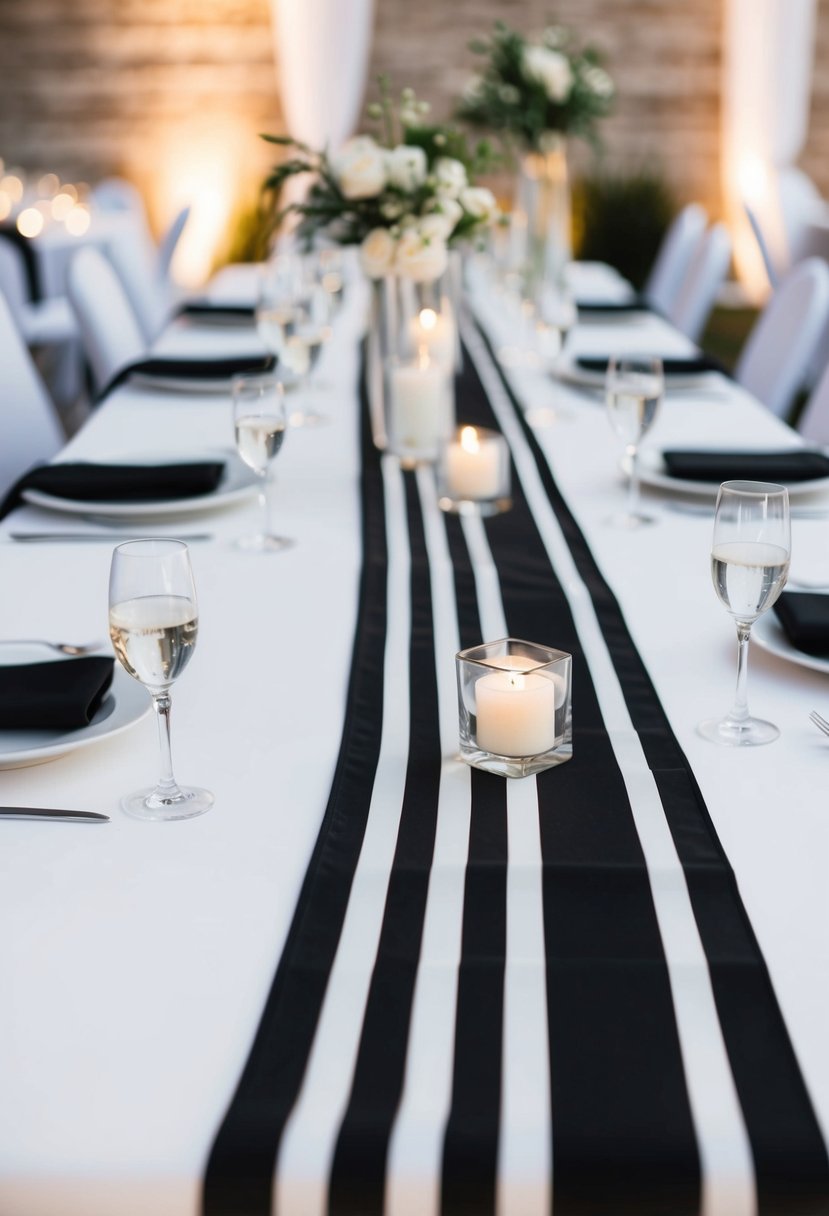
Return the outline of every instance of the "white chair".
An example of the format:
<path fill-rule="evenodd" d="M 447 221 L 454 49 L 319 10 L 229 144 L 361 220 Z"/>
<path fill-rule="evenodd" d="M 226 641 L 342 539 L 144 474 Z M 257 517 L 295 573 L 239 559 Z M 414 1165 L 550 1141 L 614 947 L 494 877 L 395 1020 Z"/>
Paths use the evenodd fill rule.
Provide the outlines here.
<path fill-rule="evenodd" d="M 661 244 L 643 290 L 644 299 L 657 311 L 668 316 L 676 300 L 706 228 L 707 218 L 705 211 L 699 204 L 689 204 L 680 211 L 669 228 Z"/>
<path fill-rule="evenodd" d="M 809 398 L 797 422 L 796 429 L 805 439 L 818 444 L 829 445 L 829 366 L 827 366 L 821 378 Z"/>
<path fill-rule="evenodd" d="M 144 232 L 137 223 L 108 244 L 107 249 L 108 256 L 120 279 L 140 328 L 145 344 L 150 345 L 158 336 L 169 317 L 173 302 L 169 285 L 156 273 L 157 255 L 148 232 Z"/>
<path fill-rule="evenodd" d="M 0 498 L 4 497 L 16 480 L 33 465 L 51 458 L 64 444 L 65 437 L 53 407 L 18 329 L 7 301 L 0 291 L 0 382 L 2 386 L 0 397 Z"/>
<path fill-rule="evenodd" d="M 138 216 L 146 223 L 146 212 L 143 197 L 138 189 L 128 180 L 118 177 L 110 177 L 100 181 L 90 190 L 90 201 L 93 207 L 102 211 L 118 213 L 128 212 Z"/>
<path fill-rule="evenodd" d="M 732 248 L 730 236 L 724 224 L 716 223 L 704 234 L 677 298 L 668 315 L 675 326 L 694 342 L 698 341 L 703 331 L 730 265 Z"/>
<path fill-rule="evenodd" d="M 779 284 L 780 276 L 776 266 L 763 228 L 756 210 L 748 203 L 744 201 L 743 206 L 750 224 L 761 254 L 765 270 L 771 287 L 774 291 Z"/>
<path fill-rule="evenodd" d="M 190 214 L 190 206 L 185 206 L 175 217 L 162 237 L 159 243 L 157 258 L 157 272 L 163 281 L 169 282 L 171 266 L 174 254 Z"/>
<path fill-rule="evenodd" d="M 145 355 L 147 347 L 129 300 L 112 264 L 98 251 L 89 247 L 79 251 L 70 264 L 68 276 L 69 298 L 79 324 L 84 346 L 97 388 L 102 389 L 121 368 Z"/>
<path fill-rule="evenodd" d="M 735 379 L 778 416 L 786 417 L 797 393 L 805 383 L 822 334 L 829 318 L 829 266 L 820 259 L 812 258 L 799 263 L 783 280 L 752 329 L 735 369 Z"/>

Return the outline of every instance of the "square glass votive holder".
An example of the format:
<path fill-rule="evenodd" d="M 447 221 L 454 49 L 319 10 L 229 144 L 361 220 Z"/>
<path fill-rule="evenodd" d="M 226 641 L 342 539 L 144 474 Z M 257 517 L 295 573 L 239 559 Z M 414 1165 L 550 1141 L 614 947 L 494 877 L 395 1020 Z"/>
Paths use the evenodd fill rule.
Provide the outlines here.
<path fill-rule="evenodd" d="M 508 777 L 529 776 L 565 762 L 572 757 L 571 684 L 571 654 L 511 637 L 460 651 L 455 657 L 458 688 L 460 757 L 473 766 Z"/>
<path fill-rule="evenodd" d="M 437 469 L 437 481 L 439 505 L 444 511 L 465 515 L 491 516 L 510 509 L 512 505 L 510 494 L 510 462 L 509 449 L 504 436 L 493 430 L 467 425 L 459 428 L 442 446 Z"/>
<path fill-rule="evenodd" d="M 422 349 L 412 357 L 396 355 L 386 359 L 384 393 L 385 416 L 384 420 L 388 451 L 408 466 L 435 462 L 442 445 L 454 427 L 454 387 L 451 363 L 431 357 L 426 349 Z"/>

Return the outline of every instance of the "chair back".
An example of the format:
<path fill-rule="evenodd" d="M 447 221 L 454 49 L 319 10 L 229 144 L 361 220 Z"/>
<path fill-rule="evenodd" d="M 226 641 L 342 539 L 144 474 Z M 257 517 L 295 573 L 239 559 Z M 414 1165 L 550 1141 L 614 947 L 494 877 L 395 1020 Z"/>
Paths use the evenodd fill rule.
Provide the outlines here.
<path fill-rule="evenodd" d="M 818 444 L 829 445 L 829 364 L 827 364 L 820 379 L 810 396 L 798 420 L 796 428 L 805 439 Z"/>
<path fill-rule="evenodd" d="M 757 212 L 750 204 L 744 201 L 743 206 L 759 248 L 763 261 L 765 270 L 772 290 L 776 290 L 779 284 L 780 278 L 777 267 L 772 256 L 768 242 Z"/>
<path fill-rule="evenodd" d="M 157 274 L 157 253 L 147 228 L 142 223 L 130 223 L 117 241 L 112 241 L 108 247 L 108 255 L 120 279 L 140 328 L 145 344 L 149 345 L 157 338 L 169 316 L 172 300 L 168 283 Z"/>
<path fill-rule="evenodd" d="M 778 416 L 786 417 L 797 393 L 803 386 L 829 316 L 829 266 L 820 259 L 812 258 L 800 263 L 784 278 L 752 329 L 735 369 L 735 379 Z"/>
<path fill-rule="evenodd" d="M 164 281 L 170 280 L 170 270 L 173 257 L 181 236 L 190 214 L 190 207 L 186 206 L 177 214 L 160 240 L 157 257 L 157 272 Z"/>
<path fill-rule="evenodd" d="M 119 177 L 110 177 L 100 181 L 90 190 L 90 200 L 94 208 L 111 213 L 130 213 L 140 216 L 146 223 L 146 211 L 143 197 L 137 187 L 127 180 Z"/>
<path fill-rule="evenodd" d="M 19 317 L 24 307 L 29 302 L 29 292 L 22 254 L 11 241 L 0 238 L 0 289 L 5 297 L 6 302 L 15 317 Z"/>
<path fill-rule="evenodd" d="M 102 389 L 120 368 L 144 355 L 147 347 L 126 293 L 111 263 L 97 249 L 86 247 L 77 253 L 70 264 L 68 276 L 68 295 L 79 325 L 84 346 L 97 388 Z"/>
<path fill-rule="evenodd" d="M 703 236 L 675 303 L 669 313 L 669 318 L 678 329 L 696 343 L 699 339 L 707 322 L 730 265 L 732 248 L 730 236 L 724 224 L 716 223 Z"/>
<path fill-rule="evenodd" d="M 665 315 L 669 315 L 680 291 L 707 224 L 707 216 L 700 204 L 689 204 L 680 211 L 670 226 L 660 246 L 644 287 L 643 294 L 649 305 Z"/>
<path fill-rule="evenodd" d="M 51 458 L 64 444 L 65 437 L 55 411 L 17 327 L 4 295 L 0 292 L 0 416 L 0 499 L 4 496 L 17 479 L 33 465 Z"/>

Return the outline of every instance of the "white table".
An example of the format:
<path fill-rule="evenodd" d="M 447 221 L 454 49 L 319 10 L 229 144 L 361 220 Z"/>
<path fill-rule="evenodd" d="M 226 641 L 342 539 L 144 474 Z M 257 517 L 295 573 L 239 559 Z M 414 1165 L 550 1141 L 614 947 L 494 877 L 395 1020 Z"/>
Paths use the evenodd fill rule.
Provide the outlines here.
<path fill-rule="evenodd" d="M 0 773 L 0 802 L 72 806 L 113 814 L 105 828 L 7 822 L 0 874 L 0 971 L 7 996 L 0 1006 L 0 1209 L 9 1216 L 195 1214 L 208 1150 L 246 1059 L 325 807 L 340 738 L 359 576 L 356 411 L 357 346 L 367 297 L 354 289 L 326 359 L 330 426 L 290 433 L 276 465 L 275 519 L 298 544 L 282 556 L 260 558 L 232 550 L 232 539 L 256 522 L 256 503 L 198 519 L 215 537 L 191 550 L 202 615 L 196 656 L 174 693 L 173 746 L 177 775 L 212 788 L 216 807 L 200 819 L 166 825 L 132 822 L 117 811 L 118 798 L 155 775 L 155 726 L 149 719 L 110 742 L 44 766 Z M 632 535 L 610 530 L 605 518 L 624 501 L 618 444 L 599 405 L 531 370 L 512 376 L 518 396 L 566 408 L 570 416 L 536 435 L 621 607 L 674 729 L 694 769 L 763 950 L 824 1135 L 829 1128 L 829 975 L 827 955 L 829 819 L 822 804 L 827 742 L 807 723 L 808 710 L 825 707 L 826 679 L 753 649 L 750 677 L 751 704 L 783 728 L 777 744 L 744 753 L 715 748 L 695 734 L 695 722 L 730 706 L 736 668 L 733 628 L 709 585 L 710 518 L 678 515 L 654 495 L 659 525 Z M 109 545 L 23 546 L 3 543 L 5 595 L 0 603 L 0 637 L 105 638 Z M 230 406 L 226 398 L 157 394 L 126 386 L 111 397 L 67 449 L 67 457 L 97 459 L 152 449 L 167 457 L 231 444 Z M 786 445 L 792 434 L 744 394 L 719 380 L 710 398 L 683 393 L 667 400 L 649 442 Z M 579 351 L 654 347 L 681 354 L 687 344 L 654 318 L 581 328 L 572 335 Z M 752 1212 L 752 1181 L 741 1175 L 740 1145 L 729 1144 L 716 1159 L 707 1215 Z M 793 574 L 829 576 L 825 521 L 795 521 Z M 320 1210 L 325 1185 L 301 1176 L 305 1157 L 289 1144 L 281 1212 Z M 428 1182 L 392 1190 L 389 1211 L 429 1211 L 436 1194 Z M 211 336 L 164 340 L 167 351 L 205 340 L 216 353 L 239 353 L 240 336 Z M 25 508 L 11 522 L 73 529 L 73 521 Z M 492 300 L 480 313 L 495 342 L 510 336 Z M 529 1216 L 539 1198 L 523 1207 L 519 1182 L 505 1193 L 503 1211 Z"/>

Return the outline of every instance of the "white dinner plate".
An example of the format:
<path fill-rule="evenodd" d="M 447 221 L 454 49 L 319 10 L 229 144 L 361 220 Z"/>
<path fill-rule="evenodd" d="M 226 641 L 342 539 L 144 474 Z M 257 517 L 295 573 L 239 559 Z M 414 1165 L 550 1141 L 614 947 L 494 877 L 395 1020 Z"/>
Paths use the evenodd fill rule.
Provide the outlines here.
<path fill-rule="evenodd" d="M 574 360 L 565 355 L 557 362 L 554 373 L 555 377 L 566 383 L 603 392 L 606 386 L 606 373 L 590 371 L 579 367 Z M 665 377 L 666 394 L 670 394 L 671 390 L 699 387 L 704 388 L 709 384 L 712 376 L 720 377 L 718 373 L 708 371 L 706 372 L 685 375 L 671 374 Z"/>
<path fill-rule="evenodd" d="M 151 390 L 184 394 L 205 394 L 230 395 L 233 377 L 221 378 L 171 377 L 135 372 L 128 379 L 129 385 Z"/>
<path fill-rule="evenodd" d="M 152 703 L 147 690 L 135 680 L 116 662 L 111 688 L 89 725 L 72 730 L 0 730 L 0 769 L 22 768 L 41 764 L 120 733 L 136 723 L 150 712 Z M 0 663 L 8 665 L 53 661 L 73 662 L 72 658 L 63 658 L 47 647 L 39 644 L 0 641 Z"/>
<path fill-rule="evenodd" d="M 86 501 L 58 497 L 35 489 L 24 490 L 22 496 L 29 504 L 50 510 L 76 515 L 91 515 L 125 519 L 147 519 L 196 514 L 229 506 L 258 492 L 259 478 L 241 459 L 236 452 L 229 449 L 207 450 L 192 459 L 201 461 L 222 460 L 226 466 L 218 488 L 209 493 L 190 498 L 129 502 Z M 168 464 L 177 462 L 175 454 L 155 452 L 115 456 L 108 459 L 106 463 L 143 464 Z"/>
<path fill-rule="evenodd" d="M 638 461 L 640 482 L 644 485 L 678 494 L 691 495 L 715 502 L 720 483 L 686 479 L 670 476 L 660 450 L 652 447 L 643 447 L 639 453 Z M 829 491 L 829 477 L 791 483 L 788 486 L 790 499 L 797 499 L 811 494 Z"/>
<path fill-rule="evenodd" d="M 829 659 L 807 654 L 792 646 L 775 614 L 771 610 L 758 619 L 752 627 L 751 638 L 762 649 L 792 663 L 829 675 Z"/>

